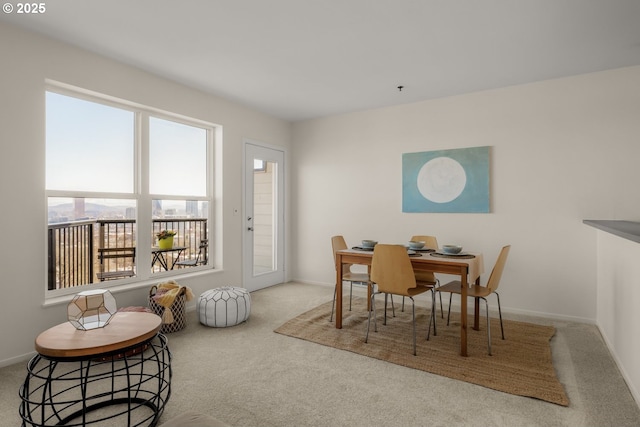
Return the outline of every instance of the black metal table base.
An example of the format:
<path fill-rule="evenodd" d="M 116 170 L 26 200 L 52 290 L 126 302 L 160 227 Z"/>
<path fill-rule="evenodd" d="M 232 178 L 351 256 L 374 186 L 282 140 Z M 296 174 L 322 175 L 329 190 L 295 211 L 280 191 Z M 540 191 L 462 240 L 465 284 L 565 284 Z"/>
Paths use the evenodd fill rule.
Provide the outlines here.
<path fill-rule="evenodd" d="M 153 339 L 134 347 L 87 358 L 50 358 L 38 354 L 31 359 L 27 366 L 28 374 L 19 393 L 21 400 L 19 411 L 23 427 L 30 426 L 112 426 L 116 425 L 129 427 L 156 426 L 171 393 L 171 355 L 167 345 L 167 337 L 158 333 Z"/>

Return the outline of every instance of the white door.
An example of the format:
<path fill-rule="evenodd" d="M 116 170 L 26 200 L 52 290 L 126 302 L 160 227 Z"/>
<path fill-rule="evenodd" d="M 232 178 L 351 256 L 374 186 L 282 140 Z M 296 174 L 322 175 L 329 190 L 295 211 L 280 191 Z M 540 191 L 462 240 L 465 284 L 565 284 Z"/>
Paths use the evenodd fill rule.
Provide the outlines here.
<path fill-rule="evenodd" d="M 285 277 L 284 268 L 284 152 L 279 150 L 259 145 L 255 143 L 245 142 L 244 204 L 243 217 L 243 284 L 246 289 L 253 291 L 284 282 Z"/>

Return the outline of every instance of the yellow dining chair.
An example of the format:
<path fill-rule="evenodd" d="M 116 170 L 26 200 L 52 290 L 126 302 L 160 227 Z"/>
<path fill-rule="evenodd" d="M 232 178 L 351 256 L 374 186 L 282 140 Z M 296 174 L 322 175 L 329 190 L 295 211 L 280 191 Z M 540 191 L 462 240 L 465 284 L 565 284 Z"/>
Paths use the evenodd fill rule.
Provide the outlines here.
<path fill-rule="evenodd" d="M 387 295 L 394 294 L 409 297 L 412 301 L 413 349 L 414 357 L 417 353 L 416 347 L 415 301 L 413 297 L 430 290 L 428 283 L 417 282 L 406 247 L 402 245 L 377 244 L 374 249 L 371 270 L 371 280 L 378 289 L 371 294 L 371 303 L 372 309 L 369 313 L 365 340 L 367 344 L 369 334 L 372 312 L 374 319 L 374 331 L 377 331 L 377 326 L 375 302 L 375 294 L 385 294 L 384 322 L 386 325 Z M 432 313 L 433 311 L 433 297 L 432 299 Z"/>
<path fill-rule="evenodd" d="M 350 290 L 349 309 L 351 312 L 352 304 L 353 283 L 365 283 L 369 286 L 371 286 L 368 273 L 359 273 L 351 272 L 351 264 L 343 264 L 343 268 L 342 281 L 350 282 Z M 339 235 L 331 237 L 334 261 L 334 267 L 336 260 L 336 252 L 340 250 L 349 249 L 343 236 Z M 337 284 L 334 290 L 332 308 L 330 318 L 330 322 L 332 322 L 334 312 L 337 288 Z"/>
<path fill-rule="evenodd" d="M 502 248 L 487 282 L 486 286 L 472 285 L 467 289 L 467 297 L 474 298 L 480 298 L 485 301 L 487 324 L 488 350 L 488 354 L 491 355 L 491 336 L 489 310 L 488 302 L 486 298 L 493 293 L 497 298 L 501 330 L 503 340 L 505 339 L 503 325 L 499 295 L 497 291 L 506 262 L 511 246 L 507 245 Z M 451 298 L 453 294 L 461 294 L 462 286 L 460 280 L 455 280 L 437 288 L 439 292 L 450 292 L 449 308 L 447 320 L 447 325 L 449 324 L 451 307 Z M 460 315 L 466 315 L 465 312 Z"/>

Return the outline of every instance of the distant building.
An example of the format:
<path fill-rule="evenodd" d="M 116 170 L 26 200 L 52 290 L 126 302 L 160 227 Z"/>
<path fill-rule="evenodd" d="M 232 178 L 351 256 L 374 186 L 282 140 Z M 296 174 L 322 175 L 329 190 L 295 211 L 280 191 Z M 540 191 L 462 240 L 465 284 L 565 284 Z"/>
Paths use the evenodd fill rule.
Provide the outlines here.
<path fill-rule="evenodd" d="M 85 209 L 85 199 L 83 198 L 74 198 L 74 218 L 77 219 L 83 218 L 86 216 Z"/>
<path fill-rule="evenodd" d="M 188 200 L 187 202 L 186 200 L 186 212 L 188 217 L 198 217 L 199 215 L 198 205 L 198 201 L 192 201 Z"/>
<path fill-rule="evenodd" d="M 162 201 L 160 200 L 153 200 L 152 203 L 152 213 L 153 217 L 158 218 L 162 217 L 163 216 L 162 207 Z"/>

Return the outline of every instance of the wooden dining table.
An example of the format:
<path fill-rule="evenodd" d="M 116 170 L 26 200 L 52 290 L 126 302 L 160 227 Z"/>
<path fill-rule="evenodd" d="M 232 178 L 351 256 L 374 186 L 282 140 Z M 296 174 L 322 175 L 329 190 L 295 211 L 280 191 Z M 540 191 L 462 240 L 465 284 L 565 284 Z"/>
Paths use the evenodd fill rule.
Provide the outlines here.
<path fill-rule="evenodd" d="M 436 254 L 432 256 L 433 252 L 418 252 L 410 257 L 414 271 L 425 271 L 459 276 L 462 284 L 461 307 L 460 352 L 461 356 L 467 356 L 467 291 L 468 283 L 474 283 L 479 284 L 480 277 L 484 272 L 483 254 L 475 252 L 464 252 L 474 257 L 450 256 L 443 257 Z M 342 295 L 343 264 L 355 264 L 368 266 L 370 272 L 373 255 L 373 250 L 347 249 L 336 251 L 336 265 L 336 329 L 342 329 L 342 311 L 343 306 Z M 479 329 L 479 299 L 475 300 L 474 329 Z M 370 301 L 371 288 L 369 287 L 368 296 Z"/>

